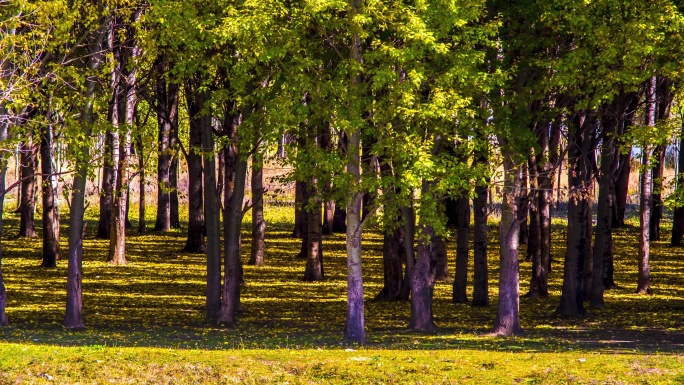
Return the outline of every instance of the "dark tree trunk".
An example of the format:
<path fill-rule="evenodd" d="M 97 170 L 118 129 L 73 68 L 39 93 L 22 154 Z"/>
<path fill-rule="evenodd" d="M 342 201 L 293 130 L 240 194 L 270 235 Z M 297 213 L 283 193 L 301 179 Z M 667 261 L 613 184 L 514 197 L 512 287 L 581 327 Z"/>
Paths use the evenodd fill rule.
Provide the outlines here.
<path fill-rule="evenodd" d="M 252 159 L 251 192 L 252 190 L 252 238 L 250 259 L 248 265 L 264 266 L 265 240 L 266 223 L 264 217 L 264 197 L 263 174 L 263 160 L 257 150 Z"/>
<path fill-rule="evenodd" d="M 415 263 L 415 251 L 414 247 L 415 241 L 415 213 L 413 207 L 406 206 L 401 209 L 404 222 L 403 227 L 403 243 L 405 258 L 405 262 L 406 266 L 405 270 L 404 281 L 402 286 L 401 297 L 402 300 L 409 300 L 411 292 L 413 271 Z"/>
<path fill-rule="evenodd" d="M 206 230 L 207 234 L 206 249 L 207 265 L 206 308 L 205 319 L 210 322 L 214 322 L 218 319 L 221 307 L 221 263 L 220 240 L 220 208 L 219 195 L 217 189 L 215 146 L 211 123 L 211 116 L 205 115 L 196 118 L 200 123 L 202 132 L 201 139 L 202 146 L 204 186 L 204 213 L 206 221 Z M 206 94 L 199 95 L 202 102 L 206 99 Z"/>
<path fill-rule="evenodd" d="M 70 207 L 69 230 L 69 254 L 68 258 L 66 308 L 64 326 L 70 330 L 85 330 L 85 325 L 82 312 L 82 271 L 83 241 L 85 230 L 84 220 L 85 198 L 88 164 L 90 156 L 90 147 L 88 143 L 81 143 L 79 150 L 81 156 L 76 163 L 76 171 L 72 187 L 72 199 Z M 88 59 L 88 68 L 91 75 L 85 77 L 85 102 L 81 114 L 81 121 L 84 137 L 89 138 L 94 121 L 93 110 L 93 103 L 98 82 L 95 73 L 99 70 L 103 57 L 102 43 L 104 39 L 104 31 L 97 31 L 89 46 L 90 55 Z"/>
<path fill-rule="evenodd" d="M 500 230 L 500 266 L 499 293 L 496 317 L 492 331 L 494 335 L 508 336 L 522 333 L 519 316 L 519 254 L 518 250 L 520 235 L 520 225 L 517 206 L 521 193 L 521 174 L 514 161 L 514 154 L 506 153 L 504 159 L 504 190 L 501 213 Z"/>
<path fill-rule="evenodd" d="M 108 118 L 112 128 L 105 133 L 103 166 L 102 179 L 102 187 L 100 192 L 99 213 L 98 227 L 96 237 L 100 239 L 109 239 L 111 230 L 112 207 L 114 200 L 114 193 L 117 176 L 116 174 L 117 168 L 119 146 L 118 133 L 121 96 L 121 90 L 119 86 L 121 68 L 120 64 L 116 64 L 112 70 L 112 74 L 111 91 L 112 95 L 109 106 Z M 111 46 L 114 47 L 114 31 L 109 36 Z"/>
<path fill-rule="evenodd" d="M 562 292 L 560 303 L 557 309 L 557 313 L 564 316 L 576 316 L 585 314 L 583 302 L 585 297 L 584 286 L 585 271 L 584 264 L 587 259 L 587 254 L 591 245 L 591 240 L 587 239 L 589 220 L 589 208 L 590 162 L 588 158 L 591 147 L 591 134 L 595 125 L 592 117 L 578 113 L 575 118 L 568 149 L 568 182 L 569 190 L 567 244 L 564 266 L 564 272 Z"/>
<path fill-rule="evenodd" d="M 346 210 L 340 205 L 336 203 L 334 212 L 333 217 L 333 232 L 338 233 L 342 233 L 346 232 Z"/>
<path fill-rule="evenodd" d="M 20 172 L 21 178 L 21 194 L 19 210 L 20 216 L 20 224 L 18 237 L 22 237 L 33 238 L 37 236 L 35 229 L 34 217 L 35 211 L 35 176 L 37 164 L 36 157 L 36 147 L 33 143 L 32 138 L 30 138 L 20 144 L 21 162 Z"/>
<path fill-rule="evenodd" d="M 435 236 L 431 240 L 431 248 L 432 258 L 435 262 L 436 275 L 435 278 L 437 281 L 448 282 L 450 278 L 449 277 L 448 259 L 447 250 L 447 245 L 445 240 L 443 237 Z"/>
<path fill-rule="evenodd" d="M 189 216 L 187 241 L 183 251 L 191 253 L 202 253 L 206 252 L 206 248 L 204 238 L 204 232 L 202 174 L 202 157 L 199 152 L 202 144 L 202 111 L 204 104 L 203 95 L 195 89 L 188 83 L 186 87 L 186 93 L 190 123 L 189 146 L 186 160 L 188 165 L 188 196 Z"/>
<path fill-rule="evenodd" d="M 684 204 L 680 203 L 679 206 L 675 207 L 673 215 L 673 221 L 671 246 L 681 246 L 684 235 Z M 681 151 L 684 151 L 684 120 L 682 126 L 680 133 L 681 136 L 679 145 L 678 162 L 677 188 L 682 188 L 682 184 L 684 183 L 684 156 Z"/>
<path fill-rule="evenodd" d="M 542 217 L 539 204 L 542 198 L 542 190 L 539 185 L 541 178 L 541 172 L 543 172 L 543 166 L 537 163 L 545 162 L 543 158 L 548 152 L 548 136 L 547 132 L 542 132 L 538 137 L 542 153 L 529 158 L 528 164 L 530 183 L 530 223 L 528 236 L 527 253 L 527 258 L 532 261 L 532 273 L 530 281 L 530 289 L 526 296 L 531 297 L 544 297 L 548 296 L 548 263 L 542 263 Z M 546 129 L 542 128 L 542 130 L 548 130 L 548 125 L 541 123 L 537 123 L 542 127 L 546 126 Z"/>
<path fill-rule="evenodd" d="M 630 145 L 627 152 L 620 155 L 619 164 L 619 169 L 615 184 L 615 207 L 612 228 L 621 228 L 625 226 L 625 220 L 626 206 L 631 168 L 632 150 Z"/>
<path fill-rule="evenodd" d="M 470 231 L 470 205 L 468 197 L 462 197 L 457 199 L 456 205 L 457 207 L 457 222 L 456 267 L 452 290 L 452 303 L 467 303 L 468 301 L 466 293 L 467 287 L 469 243 Z"/>
<path fill-rule="evenodd" d="M 607 109 L 602 120 L 603 134 L 603 143 L 601 149 L 601 162 L 599 180 L 599 186 L 597 210 L 597 218 L 593 251 L 593 266 L 591 287 L 589 293 L 590 304 L 594 307 L 604 307 L 604 271 L 606 251 L 608 244 L 608 240 L 612 238 L 612 200 L 613 196 L 611 192 L 614 181 L 613 175 L 615 164 L 614 158 L 616 154 L 615 147 L 615 139 L 620 121 L 622 97 L 614 102 L 615 105 Z"/>
<path fill-rule="evenodd" d="M 401 295 L 404 278 L 402 268 L 402 261 L 405 257 L 402 232 L 402 228 L 396 228 L 392 231 L 384 234 L 383 243 L 383 258 L 384 284 L 382 289 L 375 298 L 377 300 L 396 301 L 401 299 Z"/>
<path fill-rule="evenodd" d="M 239 143 L 238 129 L 243 119 L 248 119 L 252 110 L 252 106 L 247 106 L 240 112 L 231 110 L 227 113 L 228 127 L 226 134 L 232 143 L 223 153 L 225 157 L 224 188 L 224 277 L 221 301 L 221 308 L 217 322 L 220 324 L 231 325 L 235 323 L 235 315 L 240 309 L 240 285 L 242 278 L 241 247 L 241 238 L 240 234 L 242 222 L 247 169 L 248 168 L 247 159 L 239 153 L 238 147 Z"/>
<path fill-rule="evenodd" d="M 479 185 L 475 187 L 475 196 L 473 199 L 473 212 L 474 216 L 473 237 L 474 267 L 473 297 L 471 306 L 489 306 L 488 284 L 489 274 L 488 274 L 487 251 L 488 242 L 487 237 L 487 203 L 488 187 L 485 185 Z"/>
<path fill-rule="evenodd" d="M 529 203 L 528 194 L 528 185 L 529 177 L 528 168 L 526 164 L 521 167 L 521 172 L 522 176 L 521 183 L 522 188 L 518 204 L 518 219 L 520 223 L 520 230 L 519 234 L 520 238 L 519 244 L 523 244 L 526 245 L 529 237 L 528 232 Z"/>
<path fill-rule="evenodd" d="M 157 110 L 157 116 L 159 129 L 158 140 L 158 164 L 157 168 L 158 196 L 156 219 L 154 231 L 168 232 L 171 228 L 171 193 L 172 189 L 170 172 L 172 167 L 173 149 L 171 145 L 174 127 L 177 123 L 178 119 L 178 99 L 179 89 L 178 85 L 172 83 L 168 85 L 165 79 L 159 79 L 156 86 Z"/>
<path fill-rule="evenodd" d="M 42 214 L 43 230 L 43 241 L 42 262 L 41 266 L 50 268 L 56 266 L 56 261 L 61 259 L 61 250 L 59 240 L 60 236 L 59 229 L 59 214 L 58 201 L 56 200 L 54 171 L 52 165 L 53 155 L 53 133 L 51 124 L 44 124 L 41 135 L 40 154 L 40 158 L 42 178 L 42 198 L 43 210 Z"/>
<path fill-rule="evenodd" d="M 664 205 L 663 207 L 662 193 L 665 162 L 665 158 L 667 146 L 657 146 L 654 150 L 652 173 L 652 208 L 650 222 L 650 240 L 655 241 L 660 241 L 660 223 L 663 215 Z"/>
<path fill-rule="evenodd" d="M 651 169 L 653 148 L 647 145 L 643 149 L 642 163 L 640 205 L 640 242 L 638 272 L 638 280 L 637 293 L 642 294 L 652 294 L 650 283 L 650 225 L 651 213 L 653 206 L 652 196 L 653 188 L 653 183 Z M 648 83 L 646 106 L 646 125 L 653 127 L 656 123 L 656 77 L 653 75 Z"/>
<path fill-rule="evenodd" d="M 409 325 L 410 329 L 421 331 L 431 331 L 436 329 L 436 325 L 434 324 L 432 308 L 434 288 L 436 275 L 436 263 L 430 250 L 430 240 L 434 235 L 434 230 L 431 226 L 424 224 L 420 224 L 421 234 L 418 241 L 417 256 L 415 264 L 413 268 L 411 279 L 411 315 Z M 422 193 L 427 195 L 429 188 L 429 182 L 423 181 Z"/>
<path fill-rule="evenodd" d="M 321 203 L 320 196 L 316 187 L 317 181 L 313 178 L 307 185 L 308 193 L 306 194 L 312 202 L 313 206 L 306 209 L 305 211 L 307 227 L 306 246 L 306 266 L 303 281 L 321 281 L 324 277 L 322 254 L 321 213 Z"/>
<path fill-rule="evenodd" d="M 7 296 L 2 271 L 2 264 L 3 250 L 2 246 L 3 230 L 4 223 L 1 213 L 4 213 L 4 206 L 6 190 L 6 175 L 8 167 L 7 157 L 3 155 L 0 159 L 0 328 L 9 325 L 9 321 L 6 312 Z M 4 144 L 8 137 L 9 115 L 4 105 L 4 103 L 0 102 L 0 144 Z"/>
<path fill-rule="evenodd" d="M 177 229 L 181 228 L 179 212 L 179 197 L 178 193 L 179 189 L 178 185 L 179 163 L 179 158 L 177 152 L 171 159 L 171 166 L 169 170 L 170 190 L 169 197 L 170 205 L 170 222 L 171 228 Z M 175 138 L 172 142 L 177 142 L 177 136 L 174 134 L 171 139 Z M 178 149 L 176 144 L 173 148 Z"/>
<path fill-rule="evenodd" d="M 323 221 L 322 234 L 325 235 L 332 235 L 334 232 L 334 216 L 336 208 L 335 200 L 330 199 L 325 202 L 324 207 Z M 329 191 L 333 186 L 328 186 Z"/>
<path fill-rule="evenodd" d="M 294 228 L 292 233 L 292 237 L 299 238 L 303 238 L 306 231 L 304 230 L 307 228 L 305 216 L 305 212 L 304 208 L 308 199 L 305 199 L 305 192 L 306 186 L 305 182 L 299 181 L 295 181 L 295 207 Z"/>
<path fill-rule="evenodd" d="M 138 215 L 139 219 L 138 228 L 138 233 L 142 234 L 146 233 L 146 221 L 145 217 L 146 213 L 146 185 L 145 181 L 146 175 L 145 170 L 144 149 L 144 145 L 141 138 L 138 138 L 136 141 L 138 160 L 139 191 L 139 211 Z"/>

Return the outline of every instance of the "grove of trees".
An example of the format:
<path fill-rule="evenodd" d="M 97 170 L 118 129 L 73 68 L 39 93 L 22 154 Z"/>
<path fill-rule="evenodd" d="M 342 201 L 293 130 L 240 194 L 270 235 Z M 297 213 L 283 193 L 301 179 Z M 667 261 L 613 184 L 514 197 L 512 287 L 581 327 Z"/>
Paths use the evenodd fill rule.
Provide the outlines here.
<path fill-rule="evenodd" d="M 667 154 L 684 146 L 684 15 L 684 4 L 674 1 L 597 0 L 585 1 L 414 0 L 197 1 L 157 0 L 0 0 L 0 210 L 8 193 L 17 194 L 21 223 L 17 237 L 42 237 L 42 267 L 53 268 L 60 259 L 68 260 L 66 329 L 84 329 L 82 295 L 84 219 L 88 183 L 96 183 L 99 193 L 98 238 L 109 239 L 108 262 L 125 266 L 129 203 L 138 201 L 140 232 L 164 232 L 181 227 L 179 188 L 187 189 L 187 252 L 207 254 L 206 320 L 225 325 L 236 323 L 242 282 L 241 229 L 244 216 L 252 211 L 250 265 L 268 265 L 264 239 L 269 230 L 264 219 L 264 164 L 277 163 L 291 170 L 286 180 L 296 184 L 293 236 L 300 238 L 305 282 L 325 279 L 325 234 L 347 232 L 347 309 L 344 339 L 364 343 L 363 231 L 369 222 L 383 231 L 384 286 L 376 298 L 391 301 L 411 301 L 410 329 L 433 331 L 432 297 L 436 281 L 449 275 L 453 265 L 453 302 L 490 307 L 487 222 L 495 205 L 500 210 L 500 273 L 494 335 L 520 334 L 519 297 L 548 297 L 549 272 L 563 275 L 563 286 L 557 314 L 574 317 L 604 305 L 604 290 L 613 288 L 613 229 L 624 226 L 630 172 L 639 172 L 639 275 L 635 291 L 650 295 L 649 243 L 668 236 L 660 232 L 665 205 L 674 210 L 671 244 L 680 247 L 684 233 L 684 157 L 679 157 L 674 186 L 667 186 L 664 171 Z M 560 194 L 567 203 L 567 242 L 563 260 L 551 259 L 551 206 Z M 59 249 L 60 208 L 68 205 L 68 250 Z M 520 289 L 519 258 L 532 260 L 531 287 Z M 145 205 L 149 175 L 156 175 L 157 208 Z M 5 290 L 0 270 L 0 325 L 7 325 Z M 12 184 L 4 182 L 15 153 L 20 174 Z M 454 230 L 457 253 L 452 264 L 445 244 Z M 36 199 L 41 196 L 42 233 L 35 231 Z M 144 222 L 146 210 L 157 210 L 154 226 Z M 467 282 L 471 244 L 474 282 Z M 137 182 L 138 197 L 128 193 Z M 522 243 L 528 255 L 518 255 Z"/>

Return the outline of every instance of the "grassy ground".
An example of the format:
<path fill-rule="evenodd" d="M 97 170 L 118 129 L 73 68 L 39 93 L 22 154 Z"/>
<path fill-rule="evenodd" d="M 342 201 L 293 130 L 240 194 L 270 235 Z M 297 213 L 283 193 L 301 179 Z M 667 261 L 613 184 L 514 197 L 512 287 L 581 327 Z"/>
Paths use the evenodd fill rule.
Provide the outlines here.
<path fill-rule="evenodd" d="M 490 252 L 490 293 L 493 305 L 484 309 L 450 303 L 450 282 L 439 282 L 436 287 L 434 313 L 439 332 L 426 334 L 407 331 L 410 304 L 371 301 L 382 285 L 381 235 L 374 231 L 364 235 L 364 280 L 368 342 L 363 348 L 341 344 L 344 323 L 346 275 L 343 234 L 324 239 L 325 282 L 302 283 L 304 261 L 295 258 L 300 242 L 290 238 L 292 207 L 268 207 L 267 268 L 245 267 L 244 311 L 234 329 L 221 328 L 204 323 L 204 256 L 180 253 L 184 243 L 184 232 L 138 235 L 131 232 L 128 238 L 128 266 L 118 267 L 105 264 L 107 241 L 94 240 L 95 212 L 90 208 L 84 263 L 84 308 L 87 332 L 69 333 L 62 328 L 65 298 L 66 262 L 59 262 L 57 269 L 40 269 L 40 240 L 15 238 L 18 216 L 6 212 L 5 258 L 3 262 L 11 326 L 0 331 L 0 383 L 432 383 L 684 383 L 683 326 L 684 302 L 684 260 L 679 249 L 668 248 L 665 240 L 652 245 L 653 296 L 636 296 L 637 233 L 632 227 L 616 233 L 616 280 L 619 287 L 606 293 L 606 308 L 591 311 L 584 319 L 562 319 L 553 315 L 560 293 L 564 232 L 562 221 L 555 224 L 551 297 L 547 299 L 521 299 L 521 321 L 526 333 L 521 337 L 506 339 L 484 336 L 494 319 L 497 289 L 498 244 L 494 224 Z M 530 263 L 521 261 L 521 293 L 527 289 Z M 247 261 L 250 234 L 245 226 L 243 258 Z"/>

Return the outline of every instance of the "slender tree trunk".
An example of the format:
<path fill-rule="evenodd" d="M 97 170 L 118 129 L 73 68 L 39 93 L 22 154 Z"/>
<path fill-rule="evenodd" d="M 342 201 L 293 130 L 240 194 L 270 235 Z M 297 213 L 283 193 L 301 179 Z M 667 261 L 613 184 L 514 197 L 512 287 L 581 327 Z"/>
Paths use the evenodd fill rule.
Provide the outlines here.
<path fill-rule="evenodd" d="M 179 189 L 178 185 L 179 165 L 177 130 L 177 123 L 172 130 L 172 145 L 171 147 L 174 154 L 171 160 L 171 165 L 169 171 L 169 176 L 170 190 L 169 194 L 170 218 L 170 222 L 171 228 L 177 229 L 181 228 L 179 212 L 179 194 L 178 196 Z"/>
<path fill-rule="evenodd" d="M 55 187 L 52 163 L 53 157 L 53 132 L 51 124 L 44 124 L 41 135 L 40 153 L 41 173 L 43 174 L 41 187 L 43 210 L 42 214 L 43 230 L 43 241 L 42 262 L 41 266 L 50 268 L 56 266 L 56 261 L 61 259 L 61 254 L 59 224 L 59 214 L 58 203 L 55 198 L 54 186 Z"/>
<path fill-rule="evenodd" d="M 403 283 L 402 260 L 404 256 L 404 249 L 402 232 L 402 228 L 396 228 L 389 233 L 385 232 L 383 240 L 383 287 L 375 298 L 377 300 L 396 301 L 401 299 L 401 295 Z"/>
<path fill-rule="evenodd" d="M 671 246 L 681 246 L 684 235 L 684 204 L 680 203 L 680 205 L 674 208 L 672 231 Z M 677 187 L 681 189 L 684 182 L 684 156 L 681 151 L 684 151 L 684 121 L 683 119 L 680 134 L 680 138 L 678 158 L 678 162 Z"/>
<path fill-rule="evenodd" d="M 462 197 L 457 199 L 457 234 L 456 257 L 456 263 L 455 278 L 453 282 L 452 293 L 452 303 L 468 303 L 466 292 L 467 288 L 468 265 L 470 228 L 470 205 L 468 197 Z"/>
<path fill-rule="evenodd" d="M 186 90 L 186 94 L 190 119 L 190 124 L 189 145 L 187 158 L 188 170 L 188 196 L 189 216 L 187 241 L 183 251 L 191 253 L 206 253 L 206 248 L 204 238 L 204 228 L 202 186 L 202 157 L 199 152 L 202 144 L 202 111 L 205 101 L 202 94 L 188 84 Z"/>
<path fill-rule="evenodd" d="M 136 141 L 138 157 L 138 164 L 139 186 L 139 214 L 138 233 L 143 234 L 147 232 L 146 225 L 146 221 L 145 217 L 146 213 L 146 185 L 145 181 L 146 177 L 145 169 L 144 152 L 144 145 L 141 138 L 138 138 Z"/>
<path fill-rule="evenodd" d="M 72 187 L 72 201 L 70 207 L 69 230 L 69 252 L 67 274 L 67 296 L 64 326 L 70 330 L 85 330 L 85 325 L 82 312 L 82 272 L 83 240 L 85 231 L 84 220 L 85 198 L 88 164 L 90 157 L 90 142 L 79 143 L 79 157 L 76 163 L 76 171 Z M 96 74 L 102 62 L 102 44 L 104 36 L 104 32 L 100 30 L 95 33 L 89 47 L 90 55 L 88 62 L 89 73 L 85 80 L 85 102 L 81 115 L 81 123 L 85 139 L 90 136 L 94 120 L 93 111 L 93 104 L 96 88 L 99 83 Z"/>
<path fill-rule="evenodd" d="M 569 190 L 567 241 L 562 292 L 560 303 L 557 309 L 557 313 L 564 316 L 576 316 L 585 314 L 583 302 L 585 297 L 584 286 L 585 271 L 584 264 L 587 259 L 587 253 L 591 245 L 591 240 L 587 239 L 589 220 L 589 200 L 590 184 L 589 178 L 590 174 L 588 157 L 591 146 L 590 139 L 591 132 L 595 126 L 593 119 L 585 114 L 578 113 L 575 119 L 575 123 L 569 145 L 568 162 L 568 182 Z"/>
<path fill-rule="evenodd" d="M 504 155 L 504 191 L 502 203 L 500 227 L 500 266 L 499 293 L 496 318 L 494 322 L 493 331 L 494 335 L 508 336 L 522 333 L 519 316 L 519 266 L 518 261 L 519 255 L 518 250 L 520 235 L 520 226 L 519 217 L 517 212 L 522 183 L 520 171 L 513 160 L 515 155 L 509 152 Z"/>
<path fill-rule="evenodd" d="M 333 217 L 333 232 L 338 233 L 346 233 L 346 211 L 341 205 L 336 202 Z"/>
<path fill-rule="evenodd" d="M 619 162 L 619 170 L 615 185 L 615 207 L 612 228 L 621 228 L 625 226 L 625 220 L 626 206 L 631 168 L 632 150 L 631 146 L 629 146 L 628 151 L 621 154 Z"/>
<path fill-rule="evenodd" d="M 206 222 L 207 241 L 206 245 L 207 267 L 206 308 L 205 319 L 210 322 L 214 322 L 218 319 L 221 307 L 221 262 L 220 239 L 220 212 L 219 195 L 217 189 L 215 146 L 210 116 L 206 115 L 197 118 L 201 123 L 202 134 L 201 138 L 202 146 L 204 182 L 204 214 Z M 205 101 L 205 96 L 200 97 Z"/>
<path fill-rule="evenodd" d="M 637 293 L 642 294 L 652 294 L 650 283 L 650 225 L 651 213 L 653 205 L 652 196 L 653 182 L 651 173 L 653 148 L 648 145 L 643 146 L 641 182 L 640 207 L 640 242 L 638 272 L 638 280 Z M 646 123 L 650 126 L 655 126 L 656 122 L 656 77 L 652 76 L 648 84 L 646 110 Z"/>
<path fill-rule="evenodd" d="M 323 235 L 331 235 L 334 233 L 333 229 L 334 215 L 336 208 L 335 201 L 331 199 L 325 202 L 324 205 L 323 223 L 322 232 Z M 333 188 L 329 185 L 329 189 Z"/>
<path fill-rule="evenodd" d="M 34 217 L 35 211 L 35 174 L 37 165 L 36 156 L 36 147 L 33 143 L 33 139 L 30 137 L 20 144 L 21 162 L 20 170 L 21 178 L 21 196 L 19 209 L 20 217 L 20 224 L 18 237 L 22 237 L 33 238 L 37 236 L 35 229 Z"/>
<path fill-rule="evenodd" d="M 435 280 L 443 282 L 447 282 L 450 280 L 449 275 L 448 259 L 447 250 L 447 246 L 446 242 L 444 238 L 439 236 L 434 236 L 431 240 L 431 251 L 432 255 L 431 258 L 435 261 L 436 267 L 436 275 Z"/>
<path fill-rule="evenodd" d="M 539 205 L 541 199 L 542 192 L 539 185 L 540 177 L 538 162 L 544 162 L 541 154 L 530 156 L 528 163 L 530 186 L 530 223 L 528 236 L 527 253 L 528 259 L 532 260 L 532 273 L 530 281 L 530 289 L 526 296 L 533 297 L 548 296 L 548 292 L 547 285 L 548 275 L 547 271 L 548 265 L 542 263 L 542 218 Z M 548 134 L 545 132 L 539 135 L 544 137 L 540 142 L 545 140 L 548 153 Z M 543 123 L 537 123 L 543 126 L 549 127 Z M 544 150 L 542 143 L 542 153 Z"/>
<path fill-rule="evenodd" d="M 301 181 L 295 181 L 295 208 L 294 227 L 292 237 L 299 238 L 303 238 L 304 236 L 306 226 L 305 217 L 305 212 L 304 208 L 306 204 L 307 199 L 304 198 L 306 186 L 305 182 Z"/>
<path fill-rule="evenodd" d="M 519 244 L 523 244 L 527 245 L 528 237 L 529 237 L 528 232 L 529 203 L 528 194 L 528 185 L 529 177 L 528 168 L 526 164 L 521 166 L 522 174 L 521 184 L 522 188 L 518 204 L 518 219 L 520 223 L 520 240 Z"/>
<path fill-rule="evenodd" d="M 238 113 L 232 120 L 228 134 L 233 142 L 223 153 L 225 157 L 224 206 L 224 278 L 221 302 L 221 309 L 217 322 L 220 324 L 231 325 L 235 323 L 235 315 L 240 308 L 240 283 L 242 276 L 240 234 L 243 212 L 242 206 L 244 199 L 247 168 L 247 160 L 238 153 L 238 127 L 242 120 Z M 242 111 L 242 119 L 247 119 L 251 113 L 251 107 L 247 107 Z"/>
<path fill-rule="evenodd" d="M 432 331 L 436 329 L 434 322 L 432 308 L 436 269 L 435 268 L 435 262 L 430 251 L 430 238 L 434 236 L 434 230 L 430 225 L 420 224 L 421 235 L 418 241 L 418 248 L 416 262 L 413 268 L 411 280 L 412 289 L 411 300 L 411 315 L 409 325 L 409 329 L 421 331 Z M 423 192 L 427 193 L 428 182 L 423 181 Z"/>
<path fill-rule="evenodd" d="M 487 203 L 488 187 L 485 185 L 479 185 L 475 187 L 475 196 L 473 199 L 473 209 L 474 215 L 473 238 L 474 268 L 473 295 L 471 306 L 489 306 L 488 284 L 489 276 L 488 272 L 487 253 L 488 240 L 487 239 Z"/>
<path fill-rule="evenodd" d="M 413 271 L 415 264 L 415 251 L 414 247 L 415 241 L 415 213 L 413 207 L 407 206 L 401 209 L 404 221 L 403 230 L 404 250 L 406 267 L 405 271 L 404 280 L 402 287 L 401 298 L 403 300 L 409 300 L 411 292 Z"/>
<path fill-rule="evenodd" d="M 654 150 L 654 156 L 652 170 L 652 182 L 653 186 L 652 191 L 652 208 L 650 222 L 650 240 L 656 241 L 660 241 L 660 224 L 663 214 L 663 206 L 662 193 L 666 151 L 667 146 L 656 146 Z"/>
<path fill-rule="evenodd" d="M 172 166 L 173 150 L 171 146 L 172 138 L 172 132 L 178 118 L 178 99 L 179 87 L 175 84 L 167 84 L 166 80 L 162 78 L 157 81 L 156 89 L 157 107 L 157 116 L 159 129 L 158 140 L 158 156 L 157 175 L 158 191 L 156 220 L 155 224 L 154 231 L 168 232 L 171 228 L 171 193 L 172 187 L 170 178 L 170 174 Z"/>
<path fill-rule="evenodd" d="M 315 179 L 311 179 L 307 185 L 308 191 L 308 195 L 313 202 L 313 207 L 305 210 L 307 218 L 306 255 L 306 266 L 303 280 L 308 282 L 323 280 L 324 275 L 322 255 L 321 210 L 321 203 L 320 196 L 316 188 L 317 182 Z"/>
<path fill-rule="evenodd" d="M 6 189 L 6 176 L 8 165 L 7 156 L 3 154 L 0 158 L 0 328 L 9 325 L 9 321 L 6 313 L 7 295 L 3 277 L 2 268 L 3 246 L 2 248 L 3 229 L 4 227 L 3 218 Z M 9 121 L 10 117 L 4 103 L 0 102 L 0 145 L 4 144 L 8 136 Z"/>
<path fill-rule="evenodd" d="M 614 167 L 615 145 L 615 138 L 617 131 L 619 121 L 615 115 L 621 114 L 620 107 L 621 101 L 617 100 L 615 108 L 610 108 L 605 115 L 602 122 L 604 132 L 603 137 L 603 143 L 601 149 L 601 160 L 597 212 L 597 220 L 595 230 L 595 236 L 593 252 L 593 267 L 591 289 L 589 292 L 590 304 L 594 307 L 602 307 L 604 304 L 603 293 L 604 295 L 604 257 L 606 253 L 607 239 L 611 238 L 612 228 L 612 201 L 611 186 L 614 181 L 612 172 Z"/>
<path fill-rule="evenodd" d="M 264 216 L 264 197 L 263 174 L 263 159 L 259 154 L 257 150 L 252 159 L 251 192 L 252 190 L 252 232 L 251 255 L 248 265 L 264 266 L 265 240 L 266 222 Z"/>

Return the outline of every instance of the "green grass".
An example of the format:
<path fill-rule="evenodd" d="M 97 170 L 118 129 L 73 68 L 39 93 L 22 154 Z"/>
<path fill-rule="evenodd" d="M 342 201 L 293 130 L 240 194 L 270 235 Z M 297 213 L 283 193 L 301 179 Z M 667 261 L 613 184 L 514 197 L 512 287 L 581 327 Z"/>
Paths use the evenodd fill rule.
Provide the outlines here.
<path fill-rule="evenodd" d="M 59 262 L 57 269 L 40 269 L 40 240 L 15 238 L 18 216 L 6 212 L 3 266 L 8 293 L 8 314 L 12 325 L 0 331 L 0 383 L 330 383 L 671 383 L 684 382 L 682 319 L 684 304 L 684 263 L 680 249 L 668 249 L 666 241 L 652 243 L 653 297 L 636 295 L 637 232 L 632 227 L 616 233 L 616 289 L 606 292 L 606 308 L 592 311 L 583 319 L 563 319 L 553 314 L 560 295 L 564 226 L 554 221 L 554 269 L 551 276 L 550 299 L 521 299 L 521 321 L 526 335 L 510 339 L 485 336 L 495 317 L 497 288 L 498 244 L 495 224 L 491 226 L 490 261 L 490 292 L 492 305 L 484 309 L 450 303 L 451 283 L 439 281 L 435 291 L 434 312 L 439 331 L 429 334 L 406 331 L 411 306 L 404 302 L 378 302 L 371 300 L 382 287 L 382 237 L 374 230 L 364 234 L 364 281 L 368 343 L 363 347 L 342 344 L 346 301 L 346 273 L 343 234 L 324 239 L 324 260 L 327 279 L 319 283 L 303 283 L 304 260 L 295 259 L 300 241 L 290 238 L 292 207 L 268 207 L 267 267 L 246 266 L 242 300 L 244 308 L 234 329 L 204 323 L 205 256 L 181 253 L 185 238 L 182 229 L 165 234 L 128 235 L 128 266 L 119 267 L 105 264 L 108 242 L 94 239 L 96 211 L 91 206 L 84 258 L 84 314 L 88 330 L 80 333 L 66 332 L 62 326 L 65 300 L 66 261 Z M 521 261 L 521 294 L 527 289 L 531 263 Z M 243 228 L 243 261 L 249 255 L 249 224 Z M 66 253 L 66 227 L 62 228 L 62 246 Z M 451 259 L 455 242 L 449 241 Z"/>

